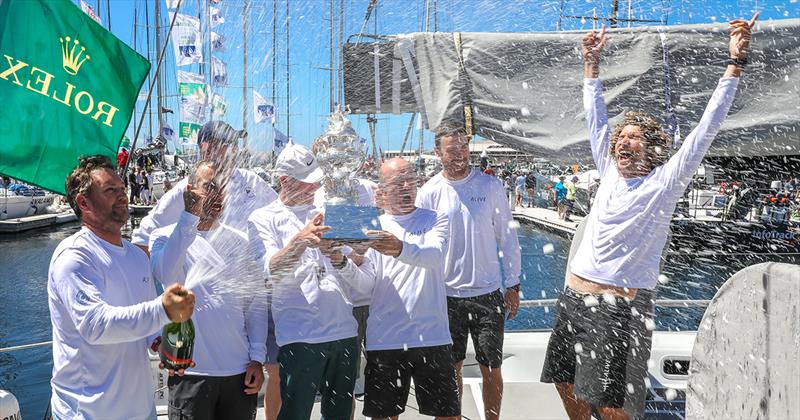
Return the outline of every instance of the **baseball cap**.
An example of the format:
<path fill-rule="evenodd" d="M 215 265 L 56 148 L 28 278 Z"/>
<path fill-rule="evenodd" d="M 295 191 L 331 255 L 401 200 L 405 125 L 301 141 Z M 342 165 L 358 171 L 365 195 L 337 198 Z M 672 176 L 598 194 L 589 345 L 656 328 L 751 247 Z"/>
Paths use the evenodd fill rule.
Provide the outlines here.
<path fill-rule="evenodd" d="M 228 124 L 222 121 L 217 120 L 205 123 L 199 131 L 198 136 L 198 144 L 205 142 L 210 142 L 222 144 L 235 144 L 239 138 L 243 138 L 247 136 L 246 130 L 235 130 Z"/>
<path fill-rule="evenodd" d="M 577 176 L 573 176 L 572 179 L 572 181 L 578 181 L 579 179 L 579 177 Z"/>
<path fill-rule="evenodd" d="M 324 174 L 320 168 L 317 160 L 311 150 L 304 146 L 291 143 L 286 145 L 282 152 L 277 156 L 275 171 L 280 176 L 288 176 L 303 182 L 312 183 L 319 182 L 323 179 Z"/>

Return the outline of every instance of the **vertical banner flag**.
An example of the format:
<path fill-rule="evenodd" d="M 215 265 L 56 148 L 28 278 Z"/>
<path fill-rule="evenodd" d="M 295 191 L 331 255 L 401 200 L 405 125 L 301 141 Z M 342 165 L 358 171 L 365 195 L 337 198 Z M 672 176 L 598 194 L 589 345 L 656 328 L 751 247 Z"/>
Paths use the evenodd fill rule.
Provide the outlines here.
<path fill-rule="evenodd" d="M 259 123 L 268 122 L 274 124 L 276 111 L 275 106 L 268 101 L 255 90 L 253 92 L 253 99 L 254 119 L 255 123 Z"/>
<path fill-rule="evenodd" d="M 220 118 L 224 117 L 226 112 L 227 106 L 226 102 L 222 96 L 212 92 L 211 103 L 212 116 L 216 118 Z"/>
<path fill-rule="evenodd" d="M 80 3 L 81 10 L 88 15 L 99 24 L 103 25 L 102 24 L 101 20 L 92 7 L 83 0 L 81 0 Z"/>
<path fill-rule="evenodd" d="M 176 62 L 176 66 L 181 66 L 203 62 L 202 45 L 202 38 L 200 32 L 200 26 L 199 19 L 194 17 L 178 13 L 175 19 L 175 23 L 172 32 L 173 45 Z M 171 21 L 175 13 L 169 11 L 169 17 Z"/>
<path fill-rule="evenodd" d="M 273 127 L 273 153 L 277 156 L 281 152 L 291 139 L 277 129 Z"/>
<path fill-rule="evenodd" d="M 197 124 L 203 123 L 205 114 L 205 107 L 207 100 L 207 85 L 204 83 L 203 76 L 188 72 L 179 70 L 178 74 L 180 106 L 181 111 L 180 120 Z"/>
<path fill-rule="evenodd" d="M 210 19 L 211 27 L 213 28 L 221 24 L 225 23 L 224 16 L 221 9 L 211 6 L 210 7 Z"/>
<path fill-rule="evenodd" d="M 216 33 L 212 31 L 211 34 L 211 40 L 212 52 L 225 52 L 225 47 L 224 43 L 225 41 L 225 37 Z"/>
<path fill-rule="evenodd" d="M 216 57 L 212 57 L 211 63 L 212 77 L 212 81 L 213 85 L 220 86 L 227 86 L 228 82 L 227 71 L 226 65 L 223 61 Z"/>
<path fill-rule="evenodd" d="M 186 143 L 197 144 L 197 139 L 198 133 L 202 125 L 188 122 L 179 122 L 179 136 L 182 142 L 182 143 Z"/>
<path fill-rule="evenodd" d="M 115 160 L 119 145 L 130 121 L 137 95 L 150 70 L 150 62 L 94 21 L 69 0 L 29 1 L 5 1 L 0 1 L 0 56 L 4 57 L 0 74 L 0 95 L 5 111 L 0 114 L 0 173 L 57 193 L 65 194 L 65 178 L 78 163 L 79 156 L 101 154 Z"/>

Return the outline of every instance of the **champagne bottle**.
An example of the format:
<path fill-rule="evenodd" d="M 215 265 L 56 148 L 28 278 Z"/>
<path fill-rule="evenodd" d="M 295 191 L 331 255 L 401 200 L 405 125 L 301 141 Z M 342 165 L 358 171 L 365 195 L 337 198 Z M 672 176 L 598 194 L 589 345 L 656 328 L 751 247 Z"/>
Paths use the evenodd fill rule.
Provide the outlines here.
<path fill-rule="evenodd" d="M 187 320 L 179 323 L 175 322 L 168 324 L 163 328 L 159 351 L 160 359 L 166 368 L 176 370 L 189 368 L 192 362 L 194 340 L 195 336 L 195 331 L 192 319 Z"/>

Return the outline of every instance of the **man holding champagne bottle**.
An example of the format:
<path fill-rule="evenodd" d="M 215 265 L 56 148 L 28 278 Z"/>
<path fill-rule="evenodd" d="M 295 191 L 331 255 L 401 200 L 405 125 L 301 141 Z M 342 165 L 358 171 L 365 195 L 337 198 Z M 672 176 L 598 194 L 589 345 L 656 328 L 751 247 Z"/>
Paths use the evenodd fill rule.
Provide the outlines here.
<path fill-rule="evenodd" d="M 106 156 L 83 157 L 66 180 L 67 201 L 83 224 L 80 230 L 62 241 L 53 253 L 48 274 L 48 298 L 53 334 L 53 367 L 51 404 L 54 418 L 64 419 L 81 418 L 89 419 L 102 418 L 148 419 L 155 418 L 152 380 L 147 349 L 150 337 L 170 321 L 188 320 L 193 312 L 195 296 L 178 284 L 168 287 L 162 296 L 157 296 L 151 277 L 147 256 L 141 249 L 122 239 L 121 228 L 128 220 L 128 200 L 123 182 Z"/>
<path fill-rule="evenodd" d="M 224 207 L 223 177 L 216 162 L 202 161 L 196 167 L 183 194 L 184 210 L 175 224 L 156 229 L 150 235 L 150 251 L 153 274 L 159 282 L 176 281 L 183 285 L 191 285 L 197 296 L 198 305 L 193 320 L 194 327 L 188 322 L 170 326 L 161 337 L 162 360 L 171 368 L 187 368 L 184 375 L 170 375 L 169 382 L 169 418 L 216 419 L 253 419 L 257 408 L 257 394 L 264 380 L 262 364 L 266 357 L 267 314 L 266 291 L 260 277 L 248 276 L 247 258 L 225 259 L 219 248 L 245 247 L 248 243 L 228 227 L 217 222 Z"/>

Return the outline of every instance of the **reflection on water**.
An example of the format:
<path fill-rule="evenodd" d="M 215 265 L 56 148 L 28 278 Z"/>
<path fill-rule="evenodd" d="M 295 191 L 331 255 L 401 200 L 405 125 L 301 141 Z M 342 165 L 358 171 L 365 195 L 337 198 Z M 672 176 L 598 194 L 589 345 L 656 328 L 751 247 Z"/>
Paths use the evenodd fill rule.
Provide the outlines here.
<path fill-rule="evenodd" d="M 51 340 L 51 330 L 47 301 L 47 270 L 52 252 L 60 241 L 76 231 L 78 226 L 72 225 L 55 229 L 20 235 L 0 237 L 0 295 L 3 301 L 3 315 L 0 319 L 0 347 L 10 346 Z M 679 251 L 676 245 L 665 257 L 664 283 L 659 285 L 658 294 L 660 298 L 683 299 L 710 299 L 727 278 L 746 266 L 765 261 L 780 261 L 799 264 L 798 254 L 791 255 L 734 253 L 699 256 L 694 252 Z M 522 299 L 555 299 L 562 290 L 570 241 L 554 234 L 538 231 L 527 225 L 522 225 L 519 232 L 522 255 Z M 0 389 L 8 389 L 18 397 L 24 418 L 41 418 L 46 410 L 50 392 L 49 383 L 52 367 L 51 351 L 49 347 L 0 354 Z M 703 313 L 703 308 L 658 308 L 656 324 L 659 330 L 696 330 Z M 554 319 L 554 308 L 522 308 L 516 319 L 507 323 L 508 330 L 549 329 Z"/>

